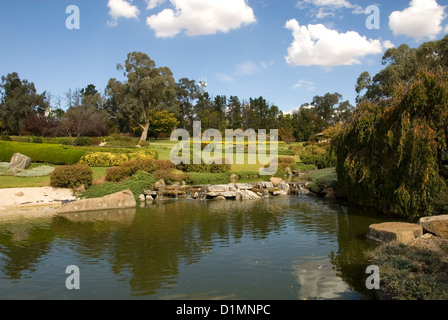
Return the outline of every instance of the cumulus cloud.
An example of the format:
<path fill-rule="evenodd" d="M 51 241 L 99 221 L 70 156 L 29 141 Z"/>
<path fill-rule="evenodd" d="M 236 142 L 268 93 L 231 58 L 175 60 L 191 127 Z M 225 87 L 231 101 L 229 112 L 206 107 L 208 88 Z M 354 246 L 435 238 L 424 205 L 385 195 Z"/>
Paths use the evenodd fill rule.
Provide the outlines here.
<path fill-rule="evenodd" d="M 427 38 L 434 40 L 439 33 L 443 31 L 442 22 L 446 17 L 445 7 L 441 6 L 434 0 L 411 0 L 409 7 L 401 11 L 394 11 L 389 17 L 389 26 L 395 35 L 405 35 L 413 38 L 417 40 L 421 40 Z"/>
<path fill-rule="evenodd" d="M 245 0 L 169 0 L 175 9 L 164 9 L 159 13 L 148 17 L 146 21 L 147 25 L 155 31 L 157 37 L 172 37 L 184 31 L 186 35 L 190 36 L 214 34 L 218 32 L 227 32 L 255 22 L 257 22 L 252 9 Z M 160 1 L 149 1 L 153 4 L 161 2 Z"/>
<path fill-rule="evenodd" d="M 129 2 L 125 0 L 108 0 L 108 4 L 106 5 L 110 8 L 109 14 L 111 18 L 108 22 L 109 25 L 113 26 L 117 25 L 117 22 L 119 18 L 138 18 L 139 13 L 139 9 L 135 6 L 131 4 L 132 0 Z"/>
<path fill-rule="evenodd" d="M 392 46 L 390 42 L 382 44 L 380 40 L 372 40 L 360 35 L 356 32 L 352 31 L 341 33 L 335 30 L 329 29 L 321 24 L 304 26 L 300 26 L 297 20 L 294 19 L 287 21 L 285 27 L 292 31 L 294 40 L 288 50 L 288 55 L 286 58 L 287 63 L 296 66 L 308 66 L 315 65 L 327 67 L 331 67 L 341 65 L 351 65 L 361 63 L 359 58 L 368 55 L 377 54 L 381 54 L 386 46 Z"/>

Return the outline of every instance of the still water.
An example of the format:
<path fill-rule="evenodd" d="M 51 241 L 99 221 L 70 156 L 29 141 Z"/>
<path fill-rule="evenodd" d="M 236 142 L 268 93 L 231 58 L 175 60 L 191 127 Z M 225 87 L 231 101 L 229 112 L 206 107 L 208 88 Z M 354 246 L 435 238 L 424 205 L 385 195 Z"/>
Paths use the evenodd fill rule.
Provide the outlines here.
<path fill-rule="evenodd" d="M 359 207 L 302 196 L 272 198 L 255 201 L 206 201 L 184 200 L 155 202 L 143 208 L 75 214 L 69 217 L 0 220 L 0 299 L 217 299 L 274 300 L 319 299 L 372 299 L 372 294 L 365 287 L 367 261 L 364 252 L 373 248 L 373 244 L 366 241 L 365 234 L 370 224 L 386 221 L 385 217 Z M 79 267 L 80 290 L 66 289 L 66 268 L 69 264 Z"/>

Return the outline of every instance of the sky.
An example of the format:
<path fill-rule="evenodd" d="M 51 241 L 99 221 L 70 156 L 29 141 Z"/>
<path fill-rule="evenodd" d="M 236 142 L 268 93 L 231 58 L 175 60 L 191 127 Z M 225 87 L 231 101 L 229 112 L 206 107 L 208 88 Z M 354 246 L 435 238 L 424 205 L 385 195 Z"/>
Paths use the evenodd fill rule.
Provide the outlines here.
<path fill-rule="evenodd" d="M 441 39 L 448 33 L 448 0 L 199 0 L 0 0 L 0 77 L 16 71 L 20 78 L 33 82 L 39 94 L 45 91 L 62 98 L 68 90 L 81 89 L 92 83 L 102 94 L 110 78 L 124 80 L 122 72 L 117 71 L 116 65 L 125 61 L 128 53 L 138 51 L 146 53 L 157 65 L 171 68 L 176 81 L 182 78 L 208 82 L 207 91 L 212 98 L 217 95 L 238 96 L 241 100 L 262 97 L 286 113 L 312 101 L 314 96 L 337 92 L 354 105 L 356 96 L 355 85 L 360 74 L 367 70 L 372 76 L 382 69 L 381 58 L 388 48 L 405 44 L 416 48 L 423 42 Z"/>

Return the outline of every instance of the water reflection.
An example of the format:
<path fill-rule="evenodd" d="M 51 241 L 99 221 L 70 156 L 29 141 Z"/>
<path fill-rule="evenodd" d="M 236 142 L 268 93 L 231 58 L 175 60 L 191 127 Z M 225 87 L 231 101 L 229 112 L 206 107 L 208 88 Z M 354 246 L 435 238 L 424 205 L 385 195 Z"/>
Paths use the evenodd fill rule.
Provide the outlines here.
<path fill-rule="evenodd" d="M 385 219 L 357 207 L 348 207 L 343 204 L 304 197 L 281 197 L 252 201 L 200 201 L 188 200 L 155 202 L 144 208 L 71 214 L 45 219 L 21 219 L 0 222 L 0 299 L 22 297 L 21 285 L 35 289 L 26 291 L 29 298 L 41 298 L 42 280 L 46 287 L 46 297 L 51 299 L 74 298 L 126 299 L 130 298 L 169 299 L 214 299 L 358 299 L 365 293 L 364 284 L 366 262 L 363 252 L 369 248 L 363 238 L 369 224 L 376 223 Z M 80 264 L 83 276 L 83 290 L 72 295 L 56 281 L 63 283 L 65 275 L 59 271 L 71 264 Z M 40 276 L 32 275 L 37 270 Z"/>

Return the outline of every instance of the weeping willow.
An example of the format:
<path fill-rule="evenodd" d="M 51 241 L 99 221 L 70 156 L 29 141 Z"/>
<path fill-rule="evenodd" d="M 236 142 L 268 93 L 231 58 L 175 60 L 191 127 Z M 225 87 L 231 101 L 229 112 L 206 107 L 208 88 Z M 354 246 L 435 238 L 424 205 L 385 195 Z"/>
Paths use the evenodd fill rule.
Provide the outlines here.
<path fill-rule="evenodd" d="M 365 206 L 374 207 L 387 214 L 396 214 L 409 217 L 430 215 L 432 202 L 443 192 L 447 191 L 446 169 L 448 134 L 448 72 L 446 68 L 435 68 L 431 70 L 419 71 L 411 82 L 394 84 L 391 95 L 386 98 L 360 102 L 353 116 L 335 140 L 335 148 L 337 156 L 338 192 L 352 202 Z"/>

